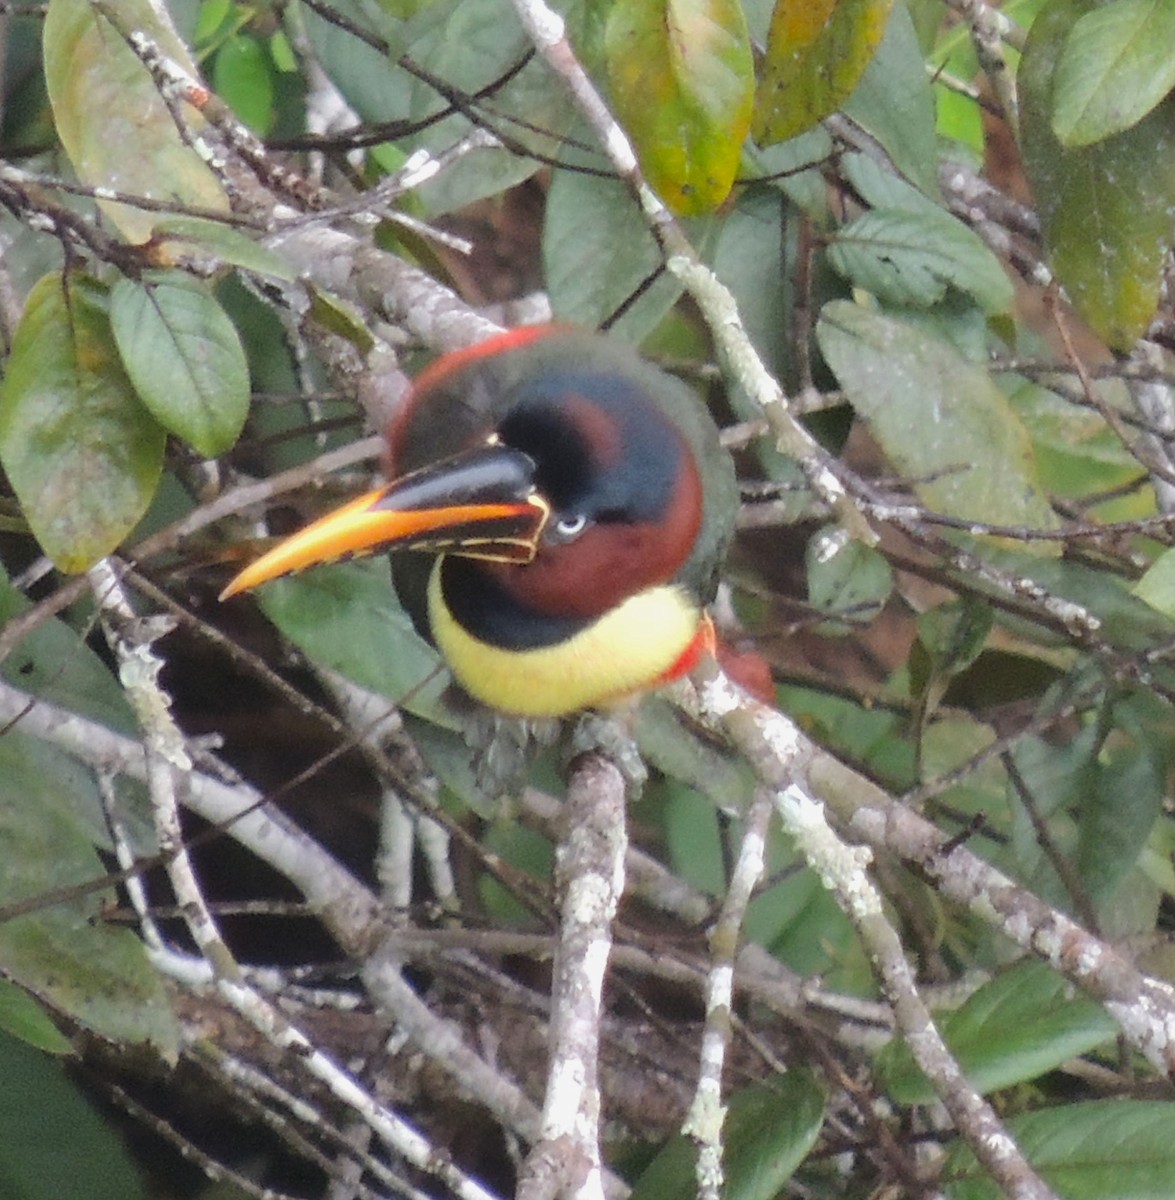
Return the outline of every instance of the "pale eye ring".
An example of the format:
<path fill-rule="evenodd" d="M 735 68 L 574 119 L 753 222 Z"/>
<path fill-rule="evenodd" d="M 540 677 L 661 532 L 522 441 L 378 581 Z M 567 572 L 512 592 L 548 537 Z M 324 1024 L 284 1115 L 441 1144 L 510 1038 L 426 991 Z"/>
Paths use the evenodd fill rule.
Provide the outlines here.
<path fill-rule="evenodd" d="M 573 540 L 582 534 L 589 524 L 587 515 L 581 512 L 560 517 L 555 524 L 553 532 L 558 539 L 564 541 L 569 541 Z"/>

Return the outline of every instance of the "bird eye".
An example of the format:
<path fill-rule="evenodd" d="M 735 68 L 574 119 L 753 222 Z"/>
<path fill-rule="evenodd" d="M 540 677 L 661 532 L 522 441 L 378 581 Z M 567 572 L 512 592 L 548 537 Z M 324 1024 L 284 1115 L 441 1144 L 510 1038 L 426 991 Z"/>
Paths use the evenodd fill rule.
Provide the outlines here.
<path fill-rule="evenodd" d="M 581 535 L 589 524 L 587 516 L 582 512 L 561 517 L 555 524 L 552 531 L 556 540 L 561 541 L 571 541 Z"/>

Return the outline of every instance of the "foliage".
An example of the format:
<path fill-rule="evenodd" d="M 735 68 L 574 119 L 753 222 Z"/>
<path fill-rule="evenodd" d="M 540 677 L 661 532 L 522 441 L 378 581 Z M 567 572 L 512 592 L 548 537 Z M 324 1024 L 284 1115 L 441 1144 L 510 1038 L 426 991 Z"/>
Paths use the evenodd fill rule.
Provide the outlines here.
<path fill-rule="evenodd" d="M 1175 0 L 1013 0 L 999 9 L 933 0 L 562 0 L 568 85 L 527 36 L 524 0 L 307 0 L 286 4 L 50 0 L 46 12 L 12 15 L 3 85 L 0 467 L 0 1193 L 21 1199 L 64 1194 L 44 1131 L 72 1146 L 70 1195 L 213 1195 L 201 1179 L 152 1188 L 147 1170 L 176 1172 L 162 1148 L 131 1158 L 117 1139 L 146 1110 L 205 1167 L 237 1172 L 221 1189 L 307 1195 L 360 1178 L 370 1195 L 459 1191 L 389 1152 L 388 1112 L 418 1129 L 433 1173 L 450 1160 L 496 1195 L 513 1195 L 517 1165 L 499 1144 L 533 1144 L 545 1084 L 550 960 L 566 863 L 558 804 L 578 742 L 471 710 L 414 624 L 412 567 L 338 564 L 220 605 L 216 594 L 259 541 L 371 482 L 363 434 L 383 429 L 419 369 L 521 312 L 612 330 L 693 383 L 736 444 L 745 534 L 724 570 L 720 625 L 768 658 L 780 709 L 850 778 L 849 797 L 823 796 L 841 837 L 865 840 L 853 810 L 879 789 L 921 825 L 924 854 L 885 829 L 871 869 L 916 980 L 961 1068 L 1056 1195 L 1076 1200 L 1168 1195 L 1172 1176 L 1171 1052 L 1139 1032 L 1158 1011 L 1175 1028 L 1175 969 L 1164 932 L 1175 898 L 1171 812 L 1175 334 L 1168 288 L 1175 210 Z M 691 1195 L 720 1127 L 727 1196 L 941 1194 L 955 1200 L 1001 1195 L 965 1121 L 943 1119 L 943 1086 L 914 1063 L 856 915 L 793 839 L 772 826 L 735 973 L 735 1014 L 705 1012 L 726 945 L 716 929 L 763 771 L 670 694 L 647 698 L 630 724 L 650 778 L 629 810 L 635 844 L 600 1036 L 606 1167 L 644 1196 Z M 223 902 L 224 953 L 182 895 L 184 864 L 158 800 L 163 775 L 176 785 L 203 895 Z M 702 1028 L 730 1033 L 724 1113 L 692 1102 Z M 756 353 L 790 401 L 786 414 L 728 339 L 736 319 L 696 284 L 698 262 L 731 292 Z M 593 83 L 621 127 L 601 139 L 582 91 Z M 1003 876 L 967 906 L 958 897 L 982 867 Z M 269 1025 L 240 999 L 245 993 L 276 1001 Z M 355 1113 L 379 1136 L 356 1150 Z M 145 620 L 118 612 L 124 586 Z M 1114 953 L 1114 997 L 1097 972 Z"/>

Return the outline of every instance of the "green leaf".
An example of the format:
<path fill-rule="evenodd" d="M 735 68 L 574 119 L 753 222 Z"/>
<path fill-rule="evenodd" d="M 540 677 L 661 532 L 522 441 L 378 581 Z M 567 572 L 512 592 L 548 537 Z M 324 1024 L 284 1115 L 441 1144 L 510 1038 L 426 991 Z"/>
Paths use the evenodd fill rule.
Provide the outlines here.
<path fill-rule="evenodd" d="M 45 552 L 65 572 L 80 572 L 116 548 L 143 515 L 151 501 L 161 474 L 165 432 L 140 402 L 115 350 L 105 290 L 92 280 L 53 273 L 41 279 L 31 291 L 15 336 L 0 399 L 0 456 L 31 527 Z"/>
<path fill-rule="evenodd" d="M 279 72 L 283 74 L 294 74 L 300 69 L 298 59 L 288 37 L 282 29 L 278 28 L 267 40 L 267 48 L 274 67 Z"/>
<path fill-rule="evenodd" d="M 765 946 L 773 956 L 802 976 L 819 976 L 827 987 L 855 994 L 869 992 L 873 984 L 869 965 L 851 924 L 816 873 L 806 867 L 790 845 L 776 869 L 783 877 L 779 883 L 757 896 L 748 909 L 747 934 Z"/>
<path fill-rule="evenodd" d="M 213 88 L 232 108 L 237 116 L 251 129 L 260 136 L 268 134 L 274 121 L 274 91 L 273 62 L 264 45 L 254 37 L 242 32 L 230 40 L 217 52 L 214 62 L 213 77 Z"/>
<path fill-rule="evenodd" d="M 751 777 L 743 764 L 724 749 L 703 736 L 683 718 L 679 709 L 657 695 L 649 695 L 635 710 L 633 732 L 644 761 L 672 779 L 687 785 L 708 798 L 712 806 L 728 812 L 743 811 L 750 799 Z"/>
<path fill-rule="evenodd" d="M 918 639 L 937 673 L 959 674 L 976 660 L 983 649 L 993 624 L 993 615 L 990 606 L 976 597 L 968 595 L 936 606 L 921 613 L 917 619 Z"/>
<path fill-rule="evenodd" d="M 1063 557 L 1044 558 L 1027 552 L 1025 548 L 1002 543 L 984 547 L 985 557 L 1002 570 L 1026 575 L 1051 594 L 1080 605 L 1094 615 L 1101 624 L 1100 634 L 1120 648 L 1144 653 L 1175 638 L 1175 623 L 1132 595 L 1126 582 L 1104 569 Z M 1157 658 L 1153 668 L 1162 678 L 1166 670 Z"/>
<path fill-rule="evenodd" d="M 1040 213 L 1050 265 L 1080 315 L 1113 349 L 1128 350 L 1146 330 L 1158 308 L 1165 262 L 1173 239 L 1169 211 L 1175 203 L 1175 99 L 1170 97 L 1128 129 L 1087 146 L 1065 147 L 1056 139 L 1051 123 L 1057 61 L 1076 16 L 1097 10 L 1094 0 L 1053 0 L 1042 11 L 1030 31 L 1019 72 L 1023 161 Z"/>
<path fill-rule="evenodd" d="M 1047 1185 L 1066 1200 L 1169 1200 L 1175 1169 L 1175 1106 L 1168 1102 L 1115 1099 L 1073 1103 L 1008 1119 L 1007 1129 Z M 949 1200 L 1000 1200 L 1004 1193 L 978 1165 L 971 1151 L 959 1141 L 947 1159 L 942 1180 Z"/>
<path fill-rule="evenodd" d="M 1161 554 L 1138 581 L 1133 588 L 1133 593 L 1165 616 L 1175 619 L 1175 549 L 1169 549 Z"/>
<path fill-rule="evenodd" d="M 929 197 L 938 197 L 937 167 L 939 159 L 935 115 L 934 91 L 926 71 L 921 48 L 907 7 L 899 4 L 893 12 L 880 45 L 857 87 L 843 105 L 844 113 L 880 143 L 903 178 Z"/>
<path fill-rule="evenodd" d="M 51 0 L 44 25 L 43 44 L 45 77 L 58 134 L 81 181 L 159 200 L 228 211 L 228 201 L 214 174 L 194 150 L 182 141 L 175 123 L 150 76 L 112 24 L 87 0 Z M 196 71 L 186 48 L 162 15 L 165 10 L 146 0 L 113 0 L 108 6 L 125 28 L 147 33 L 169 57 L 194 76 Z M 158 215 L 120 204 L 102 201 L 103 209 L 128 240 L 141 243 L 150 237 Z M 185 118 L 197 132 L 204 123 L 199 113 L 188 108 Z"/>
<path fill-rule="evenodd" d="M 60 1061 L 0 1033 L 0 1191 L 7 1200 L 142 1200 L 147 1195 L 132 1159 L 113 1127 L 101 1118 L 66 1076 Z"/>
<path fill-rule="evenodd" d="M 116 1043 L 151 1044 L 164 1056 L 173 1060 L 178 1050 L 178 1029 L 160 980 L 147 960 L 142 943 L 131 930 L 106 924 L 101 909 L 115 899 L 113 889 L 67 901 L 0 923 L 0 973 L 84 1027 Z M 0 741 L 0 859 L 5 865 L 0 877 L 0 904 L 31 899 L 44 892 L 101 878 L 106 870 L 85 829 L 73 818 L 61 796 L 71 781 L 46 768 L 52 761 L 34 752 L 32 739 L 6 737 Z"/>
<path fill-rule="evenodd" d="M 129 736 L 138 735 L 137 721 L 122 689 L 107 663 L 62 620 L 50 619 L 40 623 L 22 639 L 0 663 L 0 678 L 32 696 L 79 714 Z M 9 581 L 0 567 L 0 628 L 4 628 L 14 618 L 28 611 L 32 605 Z"/>
<path fill-rule="evenodd" d="M 987 314 L 1009 311 L 1013 297 L 1012 285 L 1002 266 L 978 236 L 949 213 L 928 204 L 917 212 L 880 209 L 867 212 L 837 232 L 829 249 L 829 265 L 858 286 L 893 304 L 929 307 L 944 297 L 948 283 L 972 296 Z"/>
<path fill-rule="evenodd" d="M 364 121 L 378 122 L 402 119 L 409 108 L 412 84 L 407 72 L 394 70 L 389 55 L 307 7 L 304 12 L 306 32 L 318 61 L 349 104 Z M 389 6 L 364 0 L 336 0 L 331 8 L 356 27 L 389 43 L 392 60 L 407 49 L 403 41 L 404 19 L 394 14 Z"/>
<path fill-rule="evenodd" d="M 1076 865 L 1087 892 L 1100 907 L 1112 898 L 1131 868 L 1135 866 L 1163 809 L 1173 752 L 1168 710 L 1149 692 L 1139 692 L 1113 704 L 1108 723 L 1112 733 L 1099 743 L 1096 758 L 1091 762 L 1090 785 L 1079 812 Z"/>
<path fill-rule="evenodd" d="M 714 211 L 727 197 L 739 166 L 744 138 L 749 127 L 754 90 L 754 72 L 750 43 L 740 3 L 735 0 L 614 0 L 607 18 L 605 44 L 609 85 L 617 116 L 632 138 L 650 185 L 679 215 Z"/>
<path fill-rule="evenodd" d="M 997 756 L 987 755 L 979 766 L 960 772 L 959 768 L 980 753 L 988 751 L 996 736 L 992 727 L 970 716 L 948 711 L 948 715 L 939 715 L 921 732 L 919 777 L 922 782 L 932 782 L 949 775 L 957 780 L 942 795 L 957 824 L 951 826 L 952 833 L 977 814 L 982 814 L 985 827 L 995 834 L 990 848 L 984 850 L 986 857 L 1001 869 L 1013 870 L 1021 865 L 1009 845 L 1014 826 L 1009 804 L 1007 769 Z"/>
<path fill-rule="evenodd" d="M 514 871 L 533 880 L 536 887 L 551 878 L 555 871 L 555 853 L 550 841 L 539 832 L 516 821 L 496 820 L 483 836 L 482 843 L 486 851 L 498 857 Z M 517 927 L 533 919 L 533 912 L 492 873 L 485 871 L 478 876 L 480 898 L 492 920 Z"/>
<path fill-rule="evenodd" d="M 712 801 L 691 788 L 673 780 L 666 780 L 663 787 L 664 803 L 662 818 L 669 863 L 673 872 L 690 886 L 712 897 L 723 896 L 728 881 L 724 868 L 724 856 L 719 816 Z"/>
<path fill-rule="evenodd" d="M 727 1188 L 725 1200 L 771 1200 L 779 1194 L 814 1145 L 823 1125 L 826 1096 L 814 1073 L 801 1069 L 792 1069 L 775 1085 L 752 1088 L 733 1096 L 725 1128 Z"/>
<path fill-rule="evenodd" d="M 0 677 L 29 696 L 31 704 L 39 699 L 130 736 L 138 737 L 139 725 L 111 668 L 64 620 L 50 619 L 40 623 L 16 644 L 0 665 Z M 113 848 L 96 783 L 89 769 L 49 743 L 25 737 L 18 722 L 0 736 L 0 767 L 13 788 L 19 772 L 27 772 L 35 782 L 51 778 L 55 784 L 53 795 L 60 810 L 89 836 L 91 843 L 109 852 Z M 115 782 L 125 836 L 133 852 L 145 856 L 158 852 L 154 824 L 143 788 L 125 777 Z M 29 601 L 11 585 L 0 568 L 0 628 L 32 607 Z"/>
<path fill-rule="evenodd" d="M 309 283 L 306 286 L 310 299 L 310 313 L 316 323 L 332 334 L 349 342 L 363 355 L 369 354 L 375 346 L 375 340 L 361 313 L 349 303 Z"/>
<path fill-rule="evenodd" d="M 984 370 L 968 362 L 951 347 L 928 334 L 851 302 L 837 301 L 825 306 L 816 332 L 822 352 L 893 465 L 910 481 L 920 499 L 935 510 L 958 518 L 1034 528 L 1055 528 L 1058 519 L 1036 481 L 1030 442 L 1014 411 Z M 1036 543 L 1043 554 L 1052 548 Z"/>
<path fill-rule="evenodd" d="M 724 1167 L 726 1178 L 725 1200 L 774 1200 L 810 1151 L 822 1127 L 825 1102 L 824 1090 L 809 1071 L 793 1069 L 770 1085 L 745 1089 L 731 1097 L 724 1127 Z M 659 1200 L 696 1194 L 695 1166 L 696 1146 L 681 1133 L 672 1137 L 641 1176 L 631 1194 L 631 1200 Z"/>
<path fill-rule="evenodd" d="M 893 587 L 893 573 L 886 558 L 877 551 L 858 542 L 839 536 L 835 528 L 819 532 L 809 541 L 806 556 L 809 605 L 833 618 L 821 625 L 821 632 L 827 635 L 849 633 L 853 627 L 871 622 L 888 599 Z"/>
<path fill-rule="evenodd" d="M 17 985 L 5 979 L 0 979 L 0 1030 L 38 1049 L 54 1055 L 70 1054 L 73 1048 L 71 1042 L 61 1033 L 46 1012 L 44 1007 Z"/>
<path fill-rule="evenodd" d="M 1130 128 L 1153 110 L 1175 86 L 1175 0 L 1120 0 L 1083 14 L 1070 29 L 1056 68 L 1053 85 L 1053 132 L 1062 145 L 1069 147 L 1084 146 Z"/>
<path fill-rule="evenodd" d="M 1140 465 L 1098 410 L 1074 404 L 1039 384 L 1016 377 L 1006 377 L 1000 382 L 1032 437 L 1042 484 L 1050 494 L 1087 502 L 1091 494 L 1114 493 L 1092 512 L 1107 519 L 1130 519 L 1153 514 L 1153 499 L 1146 494 L 1134 495 L 1136 489 L 1128 487 L 1140 474 Z M 1102 404 L 1121 410 L 1133 405 L 1120 380 L 1095 380 L 1091 383 Z"/>
<path fill-rule="evenodd" d="M 207 259 L 210 255 L 223 263 L 256 274 L 284 281 L 292 281 L 298 274 L 286 259 L 238 229 L 218 221 L 182 216 L 165 216 L 158 221 L 155 228 L 156 243 L 171 262 L 185 256 Z"/>
<path fill-rule="evenodd" d="M 936 1015 L 936 1022 L 971 1083 L 983 1094 L 1035 1078 L 1115 1037 L 1117 1025 L 1096 1002 L 1074 992 L 1066 980 L 1040 962 L 1025 961 L 1006 971 L 976 991 L 956 1012 Z M 905 1105 L 930 1103 L 937 1094 L 915 1064 L 905 1043 L 895 1039 L 878 1054 L 874 1064 L 891 1098 Z"/>
<path fill-rule="evenodd" d="M 199 7 L 195 26 L 192 32 L 193 44 L 203 52 L 204 47 L 229 19 L 232 8 L 232 0 L 202 0 Z"/>
<path fill-rule="evenodd" d="M 713 264 L 715 273 L 734 295 L 746 330 L 768 369 L 778 377 L 785 378 L 790 344 L 779 332 L 786 327 L 790 305 L 790 270 L 780 229 L 789 212 L 787 198 L 774 188 L 757 186 L 746 190 L 722 221 Z M 804 500 L 796 499 L 798 509 Z"/>
<path fill-rule="evenodd" d="M 768 145 L 803 133 L 840 108 L 854 91 L 882 41 L 893 0 L 778 0 L 773 13 L 756 102 L 753 128 L 756 141 Z"/>
<path fill-rule="evenodd" d="M 570 171 L 556 172 L 549 188 L 543 234 L 543 258 L 548 290 L 556 318 L 596 328 L 613 315 L 650 279 L 656 280 L 624 314 L 615 327 L 629 342 L 638 343 L 656 326 L 680 296 L 682 288 L 677 279 L 664 273 L 662 256 L 627 188 L 618 181 Z"/>
<path fill-rule="evenodd" d="M 137 280 L 123 278 L 114 286 L 110 303 L 111 322 L 121 359 L 142 401 L 163 426 L 188 442 L 201 456 L 214 457 L 233 447 L 246 419 L 250 395 L 249 369 L 236 330 L 205 284 L 179 272 L 149 272 Z"/>
<path fill-rule="evenodd" d="M 430 213 L 448 212 L 488 196 L 495 196 L 531 176 L 543 165 L 538 159 L 517 151 L 521 147 L 547 158 L 560 152 L 560 140 L 570 127 L 575 112 L 565 85 L 534 52 L 518 22 L 510 0 L 432 0 L 406 28 L 403 48 L 414 61 L 458 93 L 472 96 L 497 83 L 491 99 L 495 128 L 507 132 L 512 144 L 465 155 L 415 194 Z M 469 134 L 468 117 L 460 113 L 429 125 L 407 145 L 437 154 L 447 151 Z M 449 107 L 432 83 L 412 78 L 407 109 L 390 112 L 391 117 L 422 119 Z M 345 61 L 332 77 L 346 89 L 354 53 L 354 39 L 346 39 Z M 390 77 L 401 73 L 385 71 L 379 91 L 385 93 L 396 84 Z"/>
<path fill-rule="evenodd" d="M 386 560 L 319 566 L 303 575 L 275 580 L 257 589 L 260 607 L 281 632 L 315 664 L 335 670 L 369 690 L 386 695 L 412 712 L 436 720 L 437 704 L 450 679 L 433 649 L 417 633 L 394 593 Z"/>

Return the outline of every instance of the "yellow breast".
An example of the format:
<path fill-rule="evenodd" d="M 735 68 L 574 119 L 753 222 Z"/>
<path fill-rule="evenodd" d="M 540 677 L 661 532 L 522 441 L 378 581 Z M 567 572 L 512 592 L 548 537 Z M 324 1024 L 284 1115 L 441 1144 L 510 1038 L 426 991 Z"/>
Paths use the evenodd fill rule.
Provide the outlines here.
<path fill-rule="evenodd" d="M 439 558 L 430 575 L 428 605 L 431 634 L 458 681 L 472 696 L 501 711 L 528 717 L 555 717 L 617 701 L 654 683 L 674 666 L 692 643 L 698 631 L 700 612 L 683 588 L 670 584 L 656 586 L 631 597 L 564 642 L 536 649 L 511 650 L 491 645 L 472 636 L 453 618 L 442 598 Z"/>

